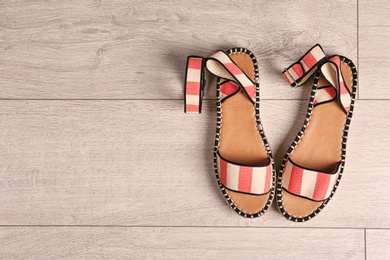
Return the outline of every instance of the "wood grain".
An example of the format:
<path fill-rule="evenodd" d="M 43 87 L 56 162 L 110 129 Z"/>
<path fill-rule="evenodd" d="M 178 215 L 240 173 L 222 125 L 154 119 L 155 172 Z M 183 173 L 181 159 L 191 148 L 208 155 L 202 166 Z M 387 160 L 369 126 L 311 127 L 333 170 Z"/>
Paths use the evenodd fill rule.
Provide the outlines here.
<path fill-rule="evenodd" d="M 366 232 L 366 241 L 367 253 L 366 251 L 367 256 L 366 260 L 385 260 L 389 259 L 390 255 L 390 230 L 386 230 L 368 229 Z"/>
<path fill-rule="evenodd" d="M 206 101 L 203 114 L 183 114 L 181 100 L 152 101 L 1 101 L 0 122 L 0 202 L 2 206 L 0 225 L 118 225 L 167 226 L 213 226 L 328 227 L 371 228 L 390 227 L 390 213 L 382 209 L 390 207 L 387 185 L 390 181 L 388 153 L 390 149 L 382 135 L 390 130 L 390 123 L 382 119 L 390 117 L 389 101 L 361 101 L 357 102 L 348 142 L 346 171 L 337 194 L 320 216 L 305 224 L 298 224 L 287 221 L 273 208 L 264 216 L 255 220 L 248 220 L 240 217 L 227 206 L 216 184 L 213 167 L 212 152 L 215 127 L 216 123 L 214 102 Z M 306 101 L 262 101 L 261 106 L 263 123 L 278 164 L 301 126 L 306 112 Z M 380 111 L 384 112 L 374 116 L 371 111 Z"/>
<path fill-rule="evenodd" d="M 390 91 L 386 86 L 386 82 L 390 81 L 389 71 L 390 69 L 390 29 L 390 19 L 389 15 L 390 11 L 390 6 L 387 1 L 379 0 L 369 1 L 371 0 L 359 0 L 359 46 L 360 88 L 359 97 L 363 99 L 390 99 Z"/>
<path fill-rule="evenodd" d="M 247 47 L 257 55 L 260 64 L 262 97 L 266 99 L 300 99 L 305 91 L 301 88 L 294 92 L 286 92 L 287 86 L 280 74 L 282 70 L 301 56 L 306 50 L 317 42 L 322 44 L 328 54 L 340 53 L 353 60 L 357 59 L 357 1 L 342 0 L 338 1 L 317 1 L 314 5 L 306 0 L 273 2 L 267 1 L 162 1 L 83 1 L 4 1 L 0 5 L 0 99 L 182 99 L 185 61 L 188 55 L 208 55 L 216 50 L 234 47 Z M 215 98 L 213 85 L 207 92 L 207 98 Z"/>
<path fill-rule="evenodd" d="M 98 258 L 133 259 L 224 259 L 228 258 L 253 259 L 365 259 L 389 259 L 390 200 L 387 185 L 390 181 L 390 148 L 387 134 L 390 130 L 390 92 L 382 83 L 390 80 L 388 73 L 390 62 L 389 5 L 385 0 L 292 1 L 180 1 L 102 0 L 68 1 L 23 0 L 0 2 L 0 148 L 0 238 L 2 259 L 94 259 Z M 250 220 L 240 217 L 227 206 L 216 184 L 213 167 L 212 152 L 216 121 L 214 100 L 206 101 L 202 115 L 184 115 L 182 103 L 185 59 L 189 54 L 206 56 L 218 49 L 240 46 L 251 49 L 258 58 L 260 67 L 262 120 L 278 166 L 286 150 L 299 130 L 305 117 L 309 88 L 290 89 L 280 75 L 283 68 L 291 64 L 315 43 L 320 43 L 328 55 L 339 54 L 347 56 L 359 67 L 359 98 L 357 102 L 348 141 L 346 170 L 336 195 L 320 215 L 309 222 L 300 224 L 286 221 L 273 206 L 262 218 Z M 206 91 L 206 99 L 216 99 L 213 79 Z"/>
<path fill-rule="evenodd" d="M 364 259 L 364 235 L 363 230 L 355 230 L 331 229 L 318 232 L 313 229 L 285 229 L 255 228 L 161 228 L 156 227 L 140 228 L 76 227 L 43 227 L 39 228 L 31 227 L 1 227 L 0 232 L 0 239 L 7 242 L 2 243 L 2 257 L 6 259 L 141 259 L 259 259 L 313 259 L 351 259 L 355 260 Z M 310 244 L 310 250 L 306 249 Z M 277 238 L 275 232 L 279 233 Z"/>

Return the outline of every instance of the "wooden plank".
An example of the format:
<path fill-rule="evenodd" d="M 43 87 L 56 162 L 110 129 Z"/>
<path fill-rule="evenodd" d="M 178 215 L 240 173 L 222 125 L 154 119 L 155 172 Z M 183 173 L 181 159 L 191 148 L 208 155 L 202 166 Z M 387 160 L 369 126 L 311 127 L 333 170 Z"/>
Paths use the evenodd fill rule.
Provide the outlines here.
<path fill-rule="evenodd" d="M 185 61 L 188 55 L 208 55 L 216 50 L 240 46 L 249 48 L 257 55 L 260 62 L 262 97 L 268 99 L 295 99 L 303 97 L 304 89 L 286 93 L 288 87 L 280 75 L 281 71 L 293 62 L 315 43 L 321 43 L 329 54 L 340 53 L 356 61 L 357 54 L 356 20 L 357 12 L 357 1 L 342 0 L 335 2 L 322 1 L 315 4 L 308 0 L 271 2 L 267 1 L 223 1 L 213 2 L 176 0 L 147 2 L 139 0 L 127 1 L 29 1 L 5 2 L 0 5 L 0 50 L 0 99 L 182 99 Z M 207 92 L 207 98 L 215 98 L 214 85 Z"/>
<path fill-rule="evenodd" d="M 0 236 L 2 243 L 2 257 L 6 259 L 127 259 L 249 259 L 256 259 L 260 257 L 264 259 L 316 259 L 364 259 L 364 235 L 363 230 L 324 229 L 301 229 L 241 228 L 167 228 L 151 227 L 147 228 L 105 227 L 1 227 Z M 310 250 L 306 249 L 310 246 Z"/>
<path fill-rule="evenodd" d="M 390 230 L 367 229 L 366 234 L 366 248 L 367 260 L 375 259 L 376 260 L 385 260 L 389 259 L 390 255 Z"/>
<path fill-rule="evenodd" d="M 359 0 L 359 48 L 360 88 L 359 97 L 363 99 L 390 99 L 390 90 L 382 85 L 390 80 L 390 76 L 388 72 L 390 69 L 390 32 L 389 28 L 390 24 L 390 19 L 389 15 L 390 11 L 390 7 L 388 1 L 384 0 Z"/>
<path fill-rule="evenodd" d="M 309 227 L 390 227 L 390 212 L 382 210 L 390 207 L 387 185 L 390 181 L 390 163 L 386 155 L 390 149 L 385 141 L 390 130 L 390 123 L 382 119 L 390 117 L 389 101 L 358 101 L 349 137 L 346 171 L 337 194 L 320 216 L 304 224 L 293 223 L 286 220 L 272 207 L 265 216 L 252 221 L 240 217 L 227 206 L 216 184 L 212 156 L 216 116 L 214 101 L 206 101 L 203 114 L 183 114 L 181 100 L 161 101 L 0 101 L 0 204 L 2 208 L 0 215 L 0 225 L 118 225 L 203 226 L 290 226 Z M 265 101 L 261 102 L 262 120 L 278 164 L 304 121 L 307 101 L 296 100 L 292 101 Z M 384 111 L 379 114 L 372 111 Z"/>

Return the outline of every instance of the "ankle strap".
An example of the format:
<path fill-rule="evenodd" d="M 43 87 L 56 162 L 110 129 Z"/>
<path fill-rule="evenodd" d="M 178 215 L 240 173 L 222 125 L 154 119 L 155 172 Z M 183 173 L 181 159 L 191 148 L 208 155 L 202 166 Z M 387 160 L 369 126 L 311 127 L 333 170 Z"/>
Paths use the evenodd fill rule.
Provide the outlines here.
<path fill-rule="evenodd" d="M 252 103 L 255 103 L 256 99 L 256 88 L 255 84 L 243 71 L 229 56 L 228 54 L 221 50 L 218 50 L 207 58 L 205 64 L 206 67 L 209 72 L 216 76 L 230 81 L 238 85 L 241 90 Z"/>
<path fill-rule="evenodd" d="M 187 59 L 186 72 L 184 92 L 185 98 L 185 102 L 184 113 L 201 113 L 202 103 L 204 92 L 205 79 L 204 78 L 204 58 L 197 56 L 189 56 Z"/>
<path fill-rule="evenodd" d="M 321 46 L 318 44 L 316 44 L 305 54 L 297 61 L 283 71 L 282 75 L 291 87 L 297 87 L 305 83 L 310 76 L 320 67 L 320 63 L 324 62 L 326 57 Z"/>
<path fill-rule="evenodd" d="M 345 61 L 345 57 L 334 55 L 330 57 L 326 57 L 320 45 L 317 44 L 309 50 L 306 54 L 295 63 L 283 71 L 282 75 L 292 87 L 297 87 L 305 83 L 310 76 L 317 70 L 321 73 L 320 74 L 330 85 L 321 86 L 321 88 L 317 88 L 313 101 L 315 105 L 326 103 L 335 99 L 342 109 L 345 114 L 349 114 L 353 96 L 351 92 L 345 83 L 341 68 L 341 63 Z M 317 87 L 317 85 L 319 78 L 316 78 L 315 85 Z M 350 60 L 347 64 L 351 64 Z"/>
<path fill-rule="evenodd" d="M 203 58 L 199 56 L 188 56 L 186 70 L 186 78 L 184 90 L 185 92 L 185 113 L 201 113 L 202 101 L 204 93 L 205 80 L 204 77 L 204 67 L 212 74 L 216 76 L 230 81 L 236 84 L 252 103 L 255 103 L 256 99 L 256 88 L 255 84 L 234 62 L 225 51 L 218 50 L 207 58 Z"/>

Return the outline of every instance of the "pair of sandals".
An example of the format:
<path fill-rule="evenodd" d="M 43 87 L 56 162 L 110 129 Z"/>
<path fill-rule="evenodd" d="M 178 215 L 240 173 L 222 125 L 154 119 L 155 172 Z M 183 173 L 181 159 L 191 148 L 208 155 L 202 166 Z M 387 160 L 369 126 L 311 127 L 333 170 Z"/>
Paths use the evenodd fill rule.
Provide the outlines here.
<path fill-rule="evenodd" d="M 239 215 L 249 218 L 255 218 L 264 214 L 271 205 L 276 193 L 277 208 L 287 219 L 297 222 L 307 221 L 316 216 L 329 202 L 337 189 L 344 169 L 345 161 L 347 136 L 353 111 L 357 82 L 357 73 L 355 65 L 346 57 L 338 55 L 327 57 L 320 45 L 316 44 L 294 64 L 283 71 L 282 75 L 293 88 L 304 84 L 314 73 L 314 81 L 306 117 L 303 126 L 285 155 L 278 176 L 276 173 L 273 156 L 260 119 L 259 78 L 258 62 L 252 52 L 244 48 L 233 48 L 226 51 L 219 50 L 205 59 L 197 56 L 189 56 L 187 62 L 185 89 L 185 112 L 200 113 L 205 84 L 204 75 L 204 68 L 217 77 L 217 125 L 214 152 L 214 164 L 218 184 L 227 202 Z"/>

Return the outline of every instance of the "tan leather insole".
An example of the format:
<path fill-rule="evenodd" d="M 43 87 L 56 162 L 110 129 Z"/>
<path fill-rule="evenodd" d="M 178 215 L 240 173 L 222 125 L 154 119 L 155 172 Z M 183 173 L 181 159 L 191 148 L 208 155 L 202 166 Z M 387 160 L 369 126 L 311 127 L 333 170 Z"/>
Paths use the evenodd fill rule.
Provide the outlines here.
<path fill-rule="evenodd" d="M 334 101 L 316 106 L 312 111 L 310 121 L 302 138 L 297 146 L 291 156 L 292 161 L 301 166 L 307 168 L 325 172 L 330 172 L 335 170 L 341 158 L 341 150 L 342 138 L 346 116 L 336 99 Z M 341 63 L 341 68 L 346 85 L 351 92 L 352 90 L 352 72 L 348 65 Z M 318 86 L 327 86 L 330 84 L 321 76 Z"/>
<path fill-rule="evenodd" d="M 222 157 L 230 161 L 243 165 L 260 166 L 264 166 L 269 164 L 268 156 L 262 140 L 257 128 L 254 106 L 241 90 L 240 92 L 224 101 L 222 104 L 222 126 L 220 136 L 220 141 L 218 150 Z M 254 81 L 254 71 L 252 59 L 247 55 L 238 53 L 230 55 L 231 59 Z"/>

